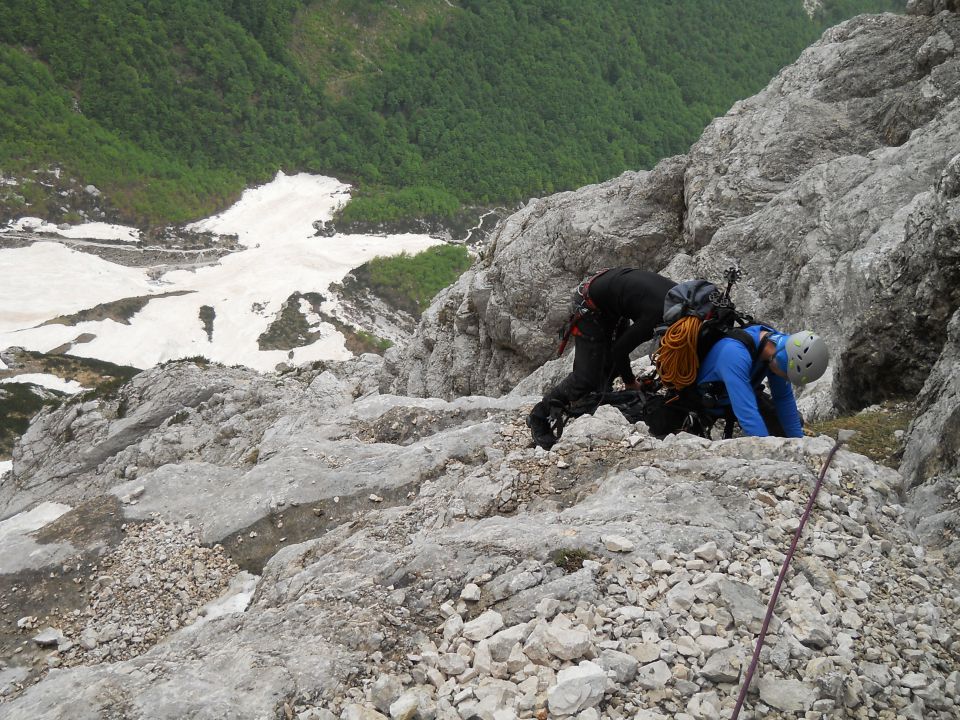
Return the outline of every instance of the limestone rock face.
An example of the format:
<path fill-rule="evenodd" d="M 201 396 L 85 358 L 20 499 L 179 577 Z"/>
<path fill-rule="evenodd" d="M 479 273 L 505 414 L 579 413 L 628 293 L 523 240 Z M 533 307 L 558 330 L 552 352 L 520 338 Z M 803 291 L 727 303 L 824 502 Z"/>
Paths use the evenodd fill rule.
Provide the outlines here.
<path fill-rule="evenodd" d="M 403 351 L 389 352 L 381 390 L 416 395 L 446 397 L 476 393 L 500 395 L 508 391 L 538 366 L 552 357 L 557 345 L 556 331 L 567 317 L 574 288 L 588 273 L 607 267 L 626 265 L 661 268 L 677 252 L 687 250 L 681 235 L 683 158 L 670 158 L 649 172 L 629 172 L 609 182 L 535 200 L 500 224 L 482 258 L 453 285 L 439 295 L 422 317 L 419 329 Z"/>
<path fill-rule="evenodd" d="M 955 0 L 908 0 L 906 8 L 908 14 L 917 15 L 934 15 L 943 12 L 960 12 L 960 4 Z"/>
<path fill-rule="evenodd" d="M 960 502 L 960 312 L 956 312 L 946 330 L 947 340 L 940 358 L 927 379 L 918 399 L 918 412 L 909 429 L 900 470 L 911 490 L 908 504 L 909 518 L 916 526 L 921 537 L 941 550 L 951 562 L 960 562 L 960 540 L 955 531 L 958 522 Z"/>
<path fill-rule="evenodd" d="M 5 658 L 0 683 L 5 717 L 109 717 L 121 697 L 128 718 L 365 717 L 532 717 L 539 711 L 581 718 L 719 716 L 731 709 L 784 552 L 832 442 L 829 438 L 744 438 L 714 442 L 682 434 L 660 441 L 607 412 L 571 422 L 570 438 L 549 453 L 531 447 L 523 419 L 536 396 L 468 397 L 449 401 L 360 392 L 377 364 L 361 357 L 353 363 L 272 376 L 183 362 L 152 370 L 150 392 L 141 384 L 122 389 L 126 418 L 148 418 L 184 397 L 196 400 L 178 435 L 158 467 L 152 450 L 170 430 L 169 421 L 133 423 L 125 448 L 99 462 L 100 473 L 81 470 L 44 485 L 48 502 L 38 504 L 33 478 L 51 478 L 83 455 L 82 437 L 98 448 L 114 427 L 114 399 L 88 400 L 72 440 L 58 444 L 28 433 L 4 490 L 0 534 L 5 546 L 26 548 L 23 559 L 0 569 L 4 586 L 31 589 L 5 594 L 5 612 L 16 620 L 0 628 L 4 646 L 22 650 Z M 895 696 L 924 718 L 953 718 L 960 698 L 960 647 L 953 628 L 960 606 L 956 568 L 914 534 L 900 500 L 905 481 L 896 472 L 841 449 L 828 472 L 768 638 L 769 654 L 752 712 L 846 705 L 877 714 L 891 701 L 874 678 L 894 678 Z M 248 416 L 231 438 L 259 452 L 246 460 L 206 433 Z M 198 396 L 196 388 L 216 388 L 230 378 L 229 402 Z M 38 423 L 68 423 L 70 406 L 40 418 Z M 269 415 L 251 414 L 258 401 L 271 398 Z M 66 554 L 34 552 L 40 545 L 70 549 Z M 137 472 L 117 473 L 135 461 Z"/>
<path fill-rule="evenodd" d="M 85 396 L 39 414 L 19 444 L 0 490 L 0 544 L 18 555 L 0 564 L 0 716 L 38 718 L 296 718 L 307 720 L 402 718 L 717 718 L 730 716 L 781 565 L 833 442 L 829 437 L 707 439 L 681 434 L 659 440 L 609 407 L 572 421 L 551 452 L 531 447 L 524 418 L 543 387 L 569 368 L 569 357 L 548 362 L 573 287 L 590 269 L 637 264 L 680 278 L 719 273 L 737 260 L 746 272 L 734 299 L 775 323 L 816 327 L 833 346 L 833 369 L 802 401 L 825 411 L 919 390 L 918 414 L 907 433 L 901 473 L 841 448 L 827 472 L 774 613 L 747 714 L 954 719 L 960 706 L 960 545 L 957 541 L 960 323 L 957 241 L 960 224 L 960 25 L 954 0 L 911 0 L 909 15 L 859 18 L 830 31 L 763 91 L 711 125 L 689 155 L 665 160 L 652 170 L 532 202 L 501 224 L 484 256 L 425 313 L 417 334 L 406 350 L 269 374 L 182 361 L 144 372 L 110 397 Z"/>
<path fill-rule="evenodd" d="M 936 475 L 956 473 L 960 467 L 960 311 L 954 315 L 946 329 L 947 340 L 940 359 L 929 376 L 918 399 L 918 414 L 908 431 L 908 439 L 900 469 L 911 484 L 918 484 L 925 479 Z"/>
<path fill-rule="evenodd" d="M 735 301 L 754 315 L 789 330 L 809 327 L 826 337 L 831 347 L 832 371 L 810 389 L 809 413 L 859 408 L 885 398 L 918 392 L 943 349 L 943 328 L 960 304 L 956 234 L 955 159 L 960 151 L 960 17 L 942 3 L 917 3 L 912 15 L 861 16 L 832 29 L 757 95 L 739 103 L 709 126 L 687 155 L 665 160 L 650 172 L 627 173 L 611 182 L 534 201 L 501 224 L 483 258 L 426 313 L 411 344 L 389 357 L 380 389 L 416 395 L 503 394 L 551 357 L 573 288 L 591 269 L 629 263 L 682 279 L 701 276 L 721 282 L 723 269 L 738 263 L 746 275 L 734 291 Z M 557 376 L 548 372 L 524 391 L 537 392 Z"/>

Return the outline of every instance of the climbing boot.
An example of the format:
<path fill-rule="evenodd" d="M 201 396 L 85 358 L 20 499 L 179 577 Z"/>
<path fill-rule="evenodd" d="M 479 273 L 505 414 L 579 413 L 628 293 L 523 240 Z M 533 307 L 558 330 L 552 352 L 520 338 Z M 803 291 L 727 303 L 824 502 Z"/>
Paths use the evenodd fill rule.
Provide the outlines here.
<path fill-rule="evenodd" d="M 550 424 L 549 420 L 549 416 L 545 416 L 538 411 L 540 403 L 538 404 L 527 417 L 526 424 L 530 428 L 534 444 L 547 450 L 551 449 L 557 441 Z"/>

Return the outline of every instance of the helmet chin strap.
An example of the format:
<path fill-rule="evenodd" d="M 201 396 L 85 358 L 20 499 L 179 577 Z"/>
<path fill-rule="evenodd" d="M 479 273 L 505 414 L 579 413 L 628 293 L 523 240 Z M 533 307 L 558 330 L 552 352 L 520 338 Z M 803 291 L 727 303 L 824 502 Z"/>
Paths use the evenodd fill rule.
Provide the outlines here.
<path fill-rule="evenodd" d="M 763 334 L 760 345 L 761 355 L 767 345 L 772 345 L 775 350 L 767 360 L 768 363 L 774 359 L 785 347 L 787 335 L 774 331 L 768 331 Z"/>

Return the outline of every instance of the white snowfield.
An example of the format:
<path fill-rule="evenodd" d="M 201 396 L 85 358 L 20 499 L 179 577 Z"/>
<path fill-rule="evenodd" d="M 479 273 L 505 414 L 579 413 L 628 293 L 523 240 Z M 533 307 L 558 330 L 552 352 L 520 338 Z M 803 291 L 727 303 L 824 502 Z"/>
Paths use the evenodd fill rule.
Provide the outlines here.
<path fill-rule="evenodd" d="M 137 242 L 141 235 L 139 229 L 118 225 L 99 222 L 91 222 L 63 228 L 59 226 L 34 217 L 23 217 L 9 224 L 8 229 L 43 234 L 56 234 L 68 238 L 98 240 L 116 240 L 126 242 Z"/>
<path fill-rule="evenodd" d="M 425 235 L 407 234 L 381 237 L 362 235 L 315 236 L 314 221 L 330 219 L 335 209 L 349 199 L 348 186 L 332 178 L 305 174 L 289 176 L 280 173 L 270 184 L 244 192 L 240 200 L 224 213 L 193 224 L 192 228 L 222 234 L 236 234 L 244 248 L 221 259 L 218 265 L 168 272 L 158 282 L 150 279 L 145 269 L 124 267 L 52 242 L 39 242 L 27 247 L 0 251 L 0 349 L 15 345 L 43 352 L 74 342 L 68 353 L 143 368 L 172 359 L 201 355 L 224 364 L 240 364 L 268 372 L 281 362 L 297 363 L 350 357 L 342 335 L 329 323 L 317 324 L 321 339 L 292 351 L 260 351 L 256 340 L 268 327 L 292 293 L 318 292 L 326 297 L 330 284 L 342 280 L 348 271 L 377 256 L 416 253 L 443 242 Z M 54 324 L 40 326 L 42 322 L 111 301 L 180 291 L 188 294 L 153 299 L 126 324 L 110 320 L 83 322 L 73 326 Z M 203 305 L 214 308 L 213 333 L 209 339 L 199 314 Z M 337 304 L 327 300 L 322 311 L 335 314 Z"/>
<path fill-rule="evenodd" d="M 0 378 L 0 384 L 11 383 L 26 383 L 39 386 L 67 394 L 75 394 L 83 391 L 87 389 L 78 382 L 73 380 L 65 380 L 54 375 L 43 373 L 27 373 L 7 378 Z"/>

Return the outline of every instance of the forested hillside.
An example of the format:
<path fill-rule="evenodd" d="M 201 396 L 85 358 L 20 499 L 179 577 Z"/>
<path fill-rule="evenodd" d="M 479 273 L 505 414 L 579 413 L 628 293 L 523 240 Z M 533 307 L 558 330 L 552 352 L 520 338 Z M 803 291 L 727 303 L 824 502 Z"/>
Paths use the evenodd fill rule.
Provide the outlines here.
<path fill-rule="evenodd" d="M 710 119 L 761 87 L 828 26 L 857 13 L 902 9 L 902 0 L 825 0 L 824 8 L 810 19 L 800 0 L 725 0 L 721 2 L 677 2 L 669 0 L 314 0 L 4 0 L 0 14 L 0 173 L 21 179 L 18 185 L 0 185 L 0 214 L 39 213 L 58 220 L 56 183 L 31 182 L 32 169 L 60 167 L 63 175 L 100 188 L 119 217 L 145 224 L 190 219 L 223 204 L 247 184 L 267 179 L 279 169 L 323 172 L 360 183 L 370 217 L 449 211 L 459 202 L 513 201 L 606 178 L 628 168 L 647 168 L 663 156 L 684 151 Z"/>

